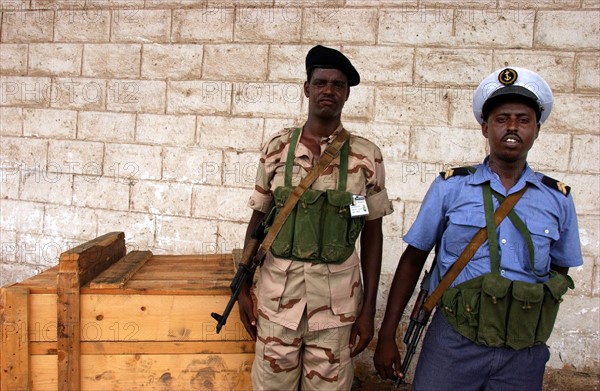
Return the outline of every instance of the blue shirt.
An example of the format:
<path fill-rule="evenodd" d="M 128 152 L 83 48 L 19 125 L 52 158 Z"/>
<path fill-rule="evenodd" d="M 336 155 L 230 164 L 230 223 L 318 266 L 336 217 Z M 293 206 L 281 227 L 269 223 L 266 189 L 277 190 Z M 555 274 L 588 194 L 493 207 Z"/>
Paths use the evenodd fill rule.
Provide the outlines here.
<path fill-rule="evenodd" d="M 579 266 L 583 263 L 575 208 L 571 195 L 566 196 L 561 192 L 542 183 L 543 174 L 535 172 L 527 164 L 518 182 L 507 193 L 497 174 L 490 171 L 487 157 L 482 164 L 476 166 L 476 173 L 462 176 L 453 176 L 445 180 L 440 176 L 433 182 L 424 199 L 415 222 L 403 239 L 410 245 L 424 251 L 429 251 L 437 245 L 437 262 L 432 274 L 430 292 L 434 289 L 479 229 L 486 226 L 482 189 L 484 183 L 489 181 L 492 189 L 505 197 L 520 190 L 527 184 L 527 189 L 513 209 L 526 225 L 530 233 L 534 247 L 535 274 L 532 270 L 530 258 L 525 239 L 507 217 L 497 226 L 497 233 L 500 261 L 500 272 L 505 278 L 529 282 L 541 282 L 546 280 L 551 263 L 563 267 Z M 487 239 L 453 283 L 453 286 L 492 271 Z M 493 196 L 494 209 L 498 208 L 498 202 Z"/>

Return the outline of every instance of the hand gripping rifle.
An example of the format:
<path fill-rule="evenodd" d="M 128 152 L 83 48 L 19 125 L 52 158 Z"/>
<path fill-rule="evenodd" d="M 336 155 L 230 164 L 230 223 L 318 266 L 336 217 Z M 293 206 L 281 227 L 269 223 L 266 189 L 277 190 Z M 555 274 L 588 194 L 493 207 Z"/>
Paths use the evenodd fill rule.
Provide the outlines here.
<path fill-rule="evenodd" d="M 427 271 L 422 280 L 420 286 L 420 291 L 418 295 L 414 306 L 410 316 L 410 322 L 404 336 L 403 341 L 406 344 L 407 348 L 404 359 L 401 364 L 400 372 L 406 374 L 410 365 L 411 361 L 421 337 L 423 331 L 429 320 L 431 313 L 424 308 L 424 304 L 428 294 L 428 290 L 431 271 Z M 402 378 L 398 377 L 396 380 L 396 389 L 401 384 Z"/>
<path fill-rule="evenodd" d="M 262 252 L 258 253 L 259 247 L 265 236 L 263 222 L 260 222 L 252 234 L 245 247 L 235 275 L 230 285 L 231 295 L 228 303 L 221 315 L 212 311 L 211 315 L 217 322 L 216 330 L 217 335 L 226 323 L 228 317 L 234 305 L 237 300 L 242 289 L 245 284 L 254 274 L 255 269 L 262 264 L 266 253 Z"/>

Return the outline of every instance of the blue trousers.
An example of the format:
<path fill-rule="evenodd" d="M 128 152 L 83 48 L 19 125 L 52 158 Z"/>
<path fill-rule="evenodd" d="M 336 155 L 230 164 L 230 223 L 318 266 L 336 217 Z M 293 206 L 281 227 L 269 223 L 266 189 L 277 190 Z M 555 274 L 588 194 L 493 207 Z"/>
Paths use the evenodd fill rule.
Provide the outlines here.
<path fill-rule="evenodd" d="M 436 311 L 424 339 L 411 391 L 541 391 L 542 387 L 545 365 L 549 358 L 549 348 L 543 344 L 519 350 L 515 350 L 507 348 L 491 348 L 478 345 L 456 332 L 444 317 L 441 311 Z"/>

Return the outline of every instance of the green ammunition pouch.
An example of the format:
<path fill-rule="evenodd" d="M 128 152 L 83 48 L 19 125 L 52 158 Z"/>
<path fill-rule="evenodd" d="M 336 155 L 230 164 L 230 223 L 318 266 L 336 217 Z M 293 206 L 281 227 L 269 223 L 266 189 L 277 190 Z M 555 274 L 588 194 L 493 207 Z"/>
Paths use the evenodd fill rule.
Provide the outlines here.
<path fill-rule="evenodd" d="M 462 283 L 445 291 L 439 305 L 445 317 L 455 330 L 465 337 L 481 345 L 491 347 L 505 347 L 515 349 L 520 349 L 547 342 L 551 334 L 563 295 L 570 289 L 574 289 L 574 283 L 570 276 L 550 271 L 548 280 L 543 283 L 532 283 L 520 281 L 512 281 L 501 276 L 495 224 L 489 218 L 491 207 L 491 194 L 488 185 L 486 190 L 484 185 L 484 202 L 486 209 L 486 214 L 491 263 L 491 272 Z M 525 225 L 512 209 L 508 216 L 511 221 L 524 237 L 529 249 L 530 263 L 533 271 L 533 247 L 530 235 Z M 502 196 L 495 193 L 496 198 L 502 201 Z"/>
<path fill-rule="evenodd" d="M 307 188 L 300 198 L 295 208 L 286 220 L 271 246 L 271 251 L 276 257 L 316 263 L 342 263 L 351 255 L 355 248 L 355 243 L 364 225 L 364 217 L 352 218 L 350 214 L 350 206 L 353 201 L 352 193 L 345 191 L 347 178 L 348 164 L 349 142 L 345 142 L 340 152 L 340 167 L 338 189 L 321 191 Z M 291 184 L 293 162 L 295 149 L 301 129 L 296 129 L 292 136 L 285 167 L 285 186 L 277 187 L 274 191 L 274 206 L 265 220 L 266 231 L 269 229 L 288 198 L 293 192 L 295 188 Z"/>

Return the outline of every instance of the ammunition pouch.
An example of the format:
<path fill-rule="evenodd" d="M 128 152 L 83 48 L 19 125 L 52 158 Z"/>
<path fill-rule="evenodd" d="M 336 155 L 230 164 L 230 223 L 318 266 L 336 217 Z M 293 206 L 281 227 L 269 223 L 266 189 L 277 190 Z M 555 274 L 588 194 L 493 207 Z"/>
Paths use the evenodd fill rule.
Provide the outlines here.
<path fill-rule="evenodd" d="M 352 202 L 352 194 L 346 191 L 332 190 L 322 191 L 308 188 L 300 198 L 296 206 L 282 226 L 271 247 L 271 252 L 277 257 L 317 263 L 342 263 L 349 257 L 355 249 L 355 243 L 364 225 L 364 217 L 351 218 L 350 213 L 350 206 Z M 273 191 L 275 204 L 265 221 L 266 230 L 270 229 L 275 218 L 294 189 L 290 186 L 280 186 Z"/>
<path fill-rule="evenodd" d="M 509 280 L 495 273 L 489 273 L 470 280 L 446 290 L 440 301 L 440 307 L 446 318 L 456 331 L 467 338 L 481 345 L 491 347 L 508 347 L 516 350 L 547 342 L 552 331 L 563 295 L 570 289 L 574 288 L 573 280 L 568 276 L 551 271 L 549 280 L 543 283 L 532 283 Z"/>

